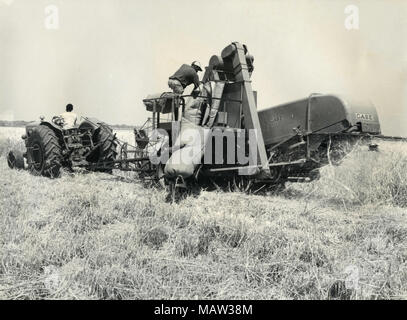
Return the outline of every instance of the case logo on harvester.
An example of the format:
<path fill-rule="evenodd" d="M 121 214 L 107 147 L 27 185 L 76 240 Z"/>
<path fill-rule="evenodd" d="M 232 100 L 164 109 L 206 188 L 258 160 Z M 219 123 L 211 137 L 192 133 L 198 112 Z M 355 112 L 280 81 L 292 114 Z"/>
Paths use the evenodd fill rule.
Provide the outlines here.
<path fill-rule="evenodd" d="M 271 122 L 277 122 L 282 120 L 282 116 L 280 115 L 274 115 L 271 117 L 272 118 L 268 120 Z"/>
<path fill-rule="evenodd" d="M 374 116 L 370 114 L 356 113 L 355 114 L 357 119 L 363 120 L 374 121 Z"/>
<path fill-rule="evenodd" d="M 277 126 L 280 122 L 282 120 L 282 116 L 280 115 L 272 115 L 270 119 L 268 119 L 269 123 L 269 127 L 273 128 Z"/>

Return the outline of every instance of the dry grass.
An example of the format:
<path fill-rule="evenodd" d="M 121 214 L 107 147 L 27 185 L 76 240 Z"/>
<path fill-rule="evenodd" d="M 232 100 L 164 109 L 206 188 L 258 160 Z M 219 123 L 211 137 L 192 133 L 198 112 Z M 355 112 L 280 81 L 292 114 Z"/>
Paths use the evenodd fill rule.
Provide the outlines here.
<path fill-rule="evenodd" d="M 366 146 L 357 148 L 347 156 L 343 162 L 339 167 L 328 166 L 322 169 L 322 179 L 313 183 L 306 187 L 301 187 L 302 191 L 308 191 L 314 188 L 318 189 L 318 195 L 350 204 L 360 205 L 375 204 L 391 205 L 403 207 L 407 207 L 407 143 L 400 142 L 378 141 L 380 152 L 366 152 Z"/>
<path fill-rule="evenodd" d="M 5 150 L 16 142 L 17 132 L 9 141 L 0 130 L 0 170 L 2 178 L 0 185 L 0 299 L 219 299 L 326 299 L 333 284 L 346 279 L 345 270 L 351 265 L 359 270 L 359 287 L 351 292 L 350 299 L 383 299 L 407 297 L 407 227 L 405 195 L 407 183 L 407 172 L 404 168 L 407 158 L 406 147 L 392 144 L 385 145 L 389 152 L 376 154 L 359 151 L 352 153 L 342 166 L 324 168 L 321 180 L 306 185 L 292 184 L 281 195 L 262 196 L 202 191 L 197 197 L 189 197 L 178 204 L 165 203 L 165 192 L 157 189 L 145 189 L 128 174 L 125 180 L 110 175 L 91 173 L 64 174 L 60 179 L 52 180 L 8 169 L 4 156 Z"/>

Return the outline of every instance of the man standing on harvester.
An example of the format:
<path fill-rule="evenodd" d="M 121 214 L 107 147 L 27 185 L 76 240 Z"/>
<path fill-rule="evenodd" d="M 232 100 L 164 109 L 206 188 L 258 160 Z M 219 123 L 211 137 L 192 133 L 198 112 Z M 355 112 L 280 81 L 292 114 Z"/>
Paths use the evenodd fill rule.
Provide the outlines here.
<path fill-rule="evenodd" d="M 169 78 L 168 85 L 173 91 L 176 94 L 183 94 L 185 88 L 191 84 L 194 84 L 194 92 L 199 91 L 199 82 L 198 71 L 202 71 L 200 63 L 198 61 L 194 61 L 191 65 L 184 64 Z"/>

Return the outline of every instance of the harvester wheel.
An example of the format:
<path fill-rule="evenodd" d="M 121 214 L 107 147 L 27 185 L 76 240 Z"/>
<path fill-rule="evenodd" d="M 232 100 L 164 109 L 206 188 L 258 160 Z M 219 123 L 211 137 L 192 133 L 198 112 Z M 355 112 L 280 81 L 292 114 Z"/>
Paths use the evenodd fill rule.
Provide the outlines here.
<path fill-rule="evenodd" d="M 28 138 L 27 145 L 28 167 L 34 174 L 41 175 L 53 178 L 59 176 L 62 158 L 62 150 L 58 138 L 52 129 L 44 125 L 40 125 L 37 127 L 33 128 L 32 132 Z"/>
<path fill-rule="evenodd" d="M 117 155 L 117 151 L 116 149 L 118 144 L 116 138 L 111 129 L 108 126 L 102 125 L 101 126 L 98 133 L 96 139 L 96 143 L 100 143 L 99 156 L 97 162 L 97 167 L 96 171 L 102 172 L 111 173 L 114 167 L 113 161 L 116 160 Z"/>
<path fill-rule="evenodd" d="M 282 179 L 282 173 L 283 169 L 280 167 L 270 167 L 270 179 L 275 182 L 277 183 L 278 182 Z"/>
<path fill-rule="evenodd" d="M 7 158 L 8 166 L 12 169 L 24 169 L 24 157 L 22 152 L 17 150 L 15 150 L 9 152 Z"/>

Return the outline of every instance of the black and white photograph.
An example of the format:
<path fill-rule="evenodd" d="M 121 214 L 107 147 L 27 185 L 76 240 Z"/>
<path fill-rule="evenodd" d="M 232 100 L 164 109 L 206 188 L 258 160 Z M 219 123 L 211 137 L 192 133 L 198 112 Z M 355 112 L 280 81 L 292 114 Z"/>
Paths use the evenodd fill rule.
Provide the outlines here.
<path fill-rule="evenodd" d="M 256 301 L 297 300 L 407 300 L 407 1 L 395 0 L 0 0 L 0 300 L 112 300 L 149 301 L 148 316 L 159 319 L 209 318 L 227 316 L 256 316 Z"/>

